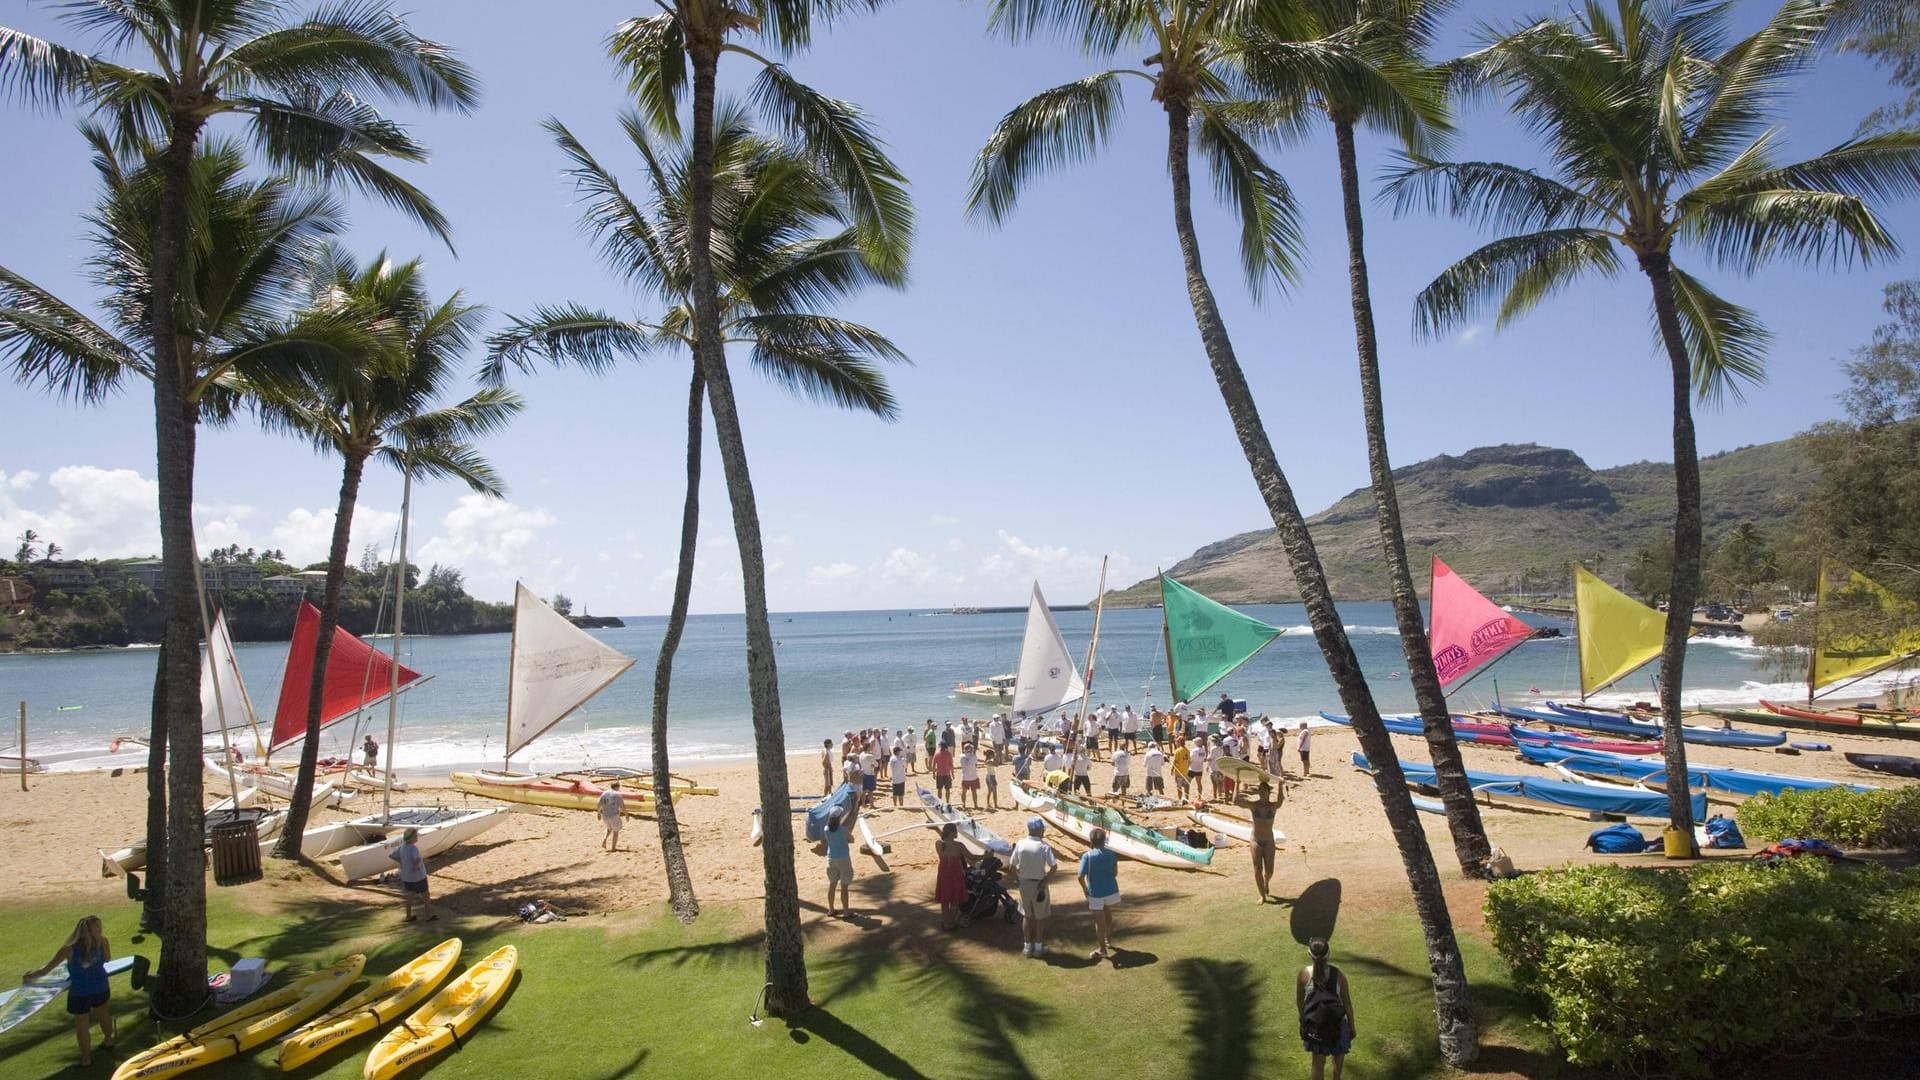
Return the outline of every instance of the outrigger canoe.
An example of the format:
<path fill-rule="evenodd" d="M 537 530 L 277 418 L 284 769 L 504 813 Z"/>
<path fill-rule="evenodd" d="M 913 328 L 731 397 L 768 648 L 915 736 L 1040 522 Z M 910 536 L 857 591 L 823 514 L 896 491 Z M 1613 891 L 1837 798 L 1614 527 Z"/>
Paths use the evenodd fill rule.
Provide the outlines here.
<path fill-rule="evenodd" d="M 1486 803 L 1516 805 L 1529 809 L 1551 808 L 1582 813 L 1663 818 L 1667 816 L 1667 797 L 1664 793 L 1618 788 L 1611 790 L 1589 787 L 1557 780 L 1466 770 L 1466 776 L 1476 796 Z M 1432 788 L 1437 784 L 1433 766 L 1402 760 L 1400 767 L 1408 784 Z M 1703 819 L 1707 816 L 1705 795 L 1697 794 L 1691 798 L 1695 819 Z M 1365 755 L 1357 752 L 1351 756 L 1354 767 L 1370 773 L 1374 771 Z"/>
<path fill-rule="evenodd" d="M 280 990 L 243 1004 L 217 1018 L 163 1042 L 124 1061 L 113 1074 L 113 1080 L 161 1080 L 230 1058 L 268 1042 L 320 1012 L 360 975 L 365 958 L 357 954 L 297 980 Z"/>
<path fill-rule="evenodd" d="M 1625 715 L 1548 702 L 1546 711 L 1503 705 L 1495 706 L 1499 713 L 1515 718 L 1647 739 L 1661 739 L 1664 734 L 1663 726 L 1658 723 L 1637 720 Z M 1681 731 L 1683 741 L 1693 744 L 1763 748 L 1783 745 L 1788 737 L 1784 731 L 1773 734 L 1683 725 Z"/>
<path fill-rule="evenodd" d="M 1011 844 L 998 836 L 977 820 L 964 812 L 938 800 L 935 794 L 916 784 L 916 792 L 930 825 L 937 830 L 948 823 L 956 826 L 956 837 L 973 856 L 979 857 L 991 852 L 1003 858 L 1011 852 Z"/>
<path fill-rule="evenodd" d="M 452 981 L 383 1037 L 369 1055 L 363 1070 L 364 1080 L 390 1080 L 409 1067 L 435 1055 L 462 1040 L 503 1001 L 518 965 L 518 950 L 510 944 L 495 951 Z"/>
<path fill-rule="evenodd" d="M 1877 712 L 1869 715 L 1822 711 L 1796 707 L 1763 699 L 1760 703 L 1772 716 L 1773 722 L 1787 724 L 1797 721 L 1803 726 L 1826 731 L 1874 735 L 1893 738 L 1920 739 L 1920 716 L 1908 720 L 1896 720 L 1892 718 L 1895 714 Z"/>
<path fill-rule="evenodd" d="M 500 773 L 482 770 L 471 772 L 456 772 L 449 775 L 453 786 L 462 791 L 501 801 L 591 812 L 597 810 L 599 798 L 607 789 L 584 780 L 566 780 L 541 775 Z M 653 812 L 654 800 L 650 790 L 622 788 L 624 814 L 631 816 L 649 815 Z"/>
<path fill-rule="evenodd" d="M 291 1071 L 350 1040 L 375 1030 L 417 1005 L 444 980 L 462 954 L 462 941 L 456 937 L 440 943 L 354 996 L 289 1034 L 281 1046 L 277 1062 L 283 1071 Z"/>
<path fill-rule="evenodd" d="M 1855 753 L 1844 753 L 1845 760 L 1858 767 L 1903 777 L 1920 778 L 1920 759 L 1904 756 Z"/>
<path fill-rule="evenodd" d="M 1012 782 L 1011 789 L 1015 803 L 1038 814 L 1084 842 L 1089 842 L 1093 828 L 1107 829 L 1107 847 L 1117 855 L 1157 866 L 1187 870 L 1200 869 L 1210 864 L 1215 849 L 1193 847 L 1155 830 L 1132 822 L 1116 809 L 1092 804 L 1058 793 L 1048 793 L 1017 780 Z"/>

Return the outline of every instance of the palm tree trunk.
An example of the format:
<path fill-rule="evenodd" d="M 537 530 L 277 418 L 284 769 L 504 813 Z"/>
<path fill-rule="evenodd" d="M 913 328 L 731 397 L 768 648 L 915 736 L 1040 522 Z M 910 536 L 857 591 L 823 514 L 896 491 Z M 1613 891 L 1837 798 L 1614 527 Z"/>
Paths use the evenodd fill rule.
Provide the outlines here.
<path fill-rule="evenodd" d="M 168 739 L 168 721 L 165 707 L 167 665 L 165 661 L 164 644 L 156 658 L 156 671 L 150 718 L 147 785 L 148 795 L 146 831 L 147 883 L 140 924 L 143 929 L 158 931 L 164 929 L 165 919 L 163 900 L 166 876 L 167 796 L 166 768 Z"/>
<path fill-rule="evenodd" d="M 1378 526 L 1387 559 L 1392 599 L 1403 649 L 1461 871 L 1478 876 L 1492 853 L 1452 727 L 1450 711 L 1433 662 L 1418 597 L 1409 566 L 1387 446 L 1382 386 L 1364 243 L 1364 233 L 1352 120 L 1336 116 L 1334 121 L 1349 251 L 1349 270 L 1370 471 Z"/>
<path fill-rule="evenodd" d="M 766 944 L 766 1011 L 771 1015 L 794 1015 L 809 1005 L 792 834 L 785 745 L 771 632 L 767 613 L 763 545 L 741 429 L 726 363 L 719 321 L 718 294 L 711 258 L 714 102 L 718 40 L 690 45 L 694 69 L 690 261 L 697 358 L 705 380 L 738 543 L 744 593 L 748 681 L 762 806 Z"/>
<path fill-rule="evenodd" d="M 152 243 L 150 322 L 156 426 L 156 470 L 165 612 L 161 659 L 167 670 L 157 684 L 162 690 L 168 738 L 166 868 L 163 897 L 165 931 L 159 958 L 154 1007 L 164 1015 L 178 1015 L 199 1007 L 206 999 L 206 943 L 199 643 L 201 632 L 192 510 L 197 412 L 187 393 L 194 374 L 186 341 L 182 341 L 174 321 L 175 276 L 184 252 L 189 174 L 200 129 L 198 120 L 176 118 L 163 162 L 163 190 Z"/>
<path fill-rule="evenodd" d="M 700 913 L 683 848 L 672 798 L 667 734 L 669 693 L 673 662 L 688 615 L 697 543 L 705 386 L 703 376 L 697 363 L 692 376 L 688 411 L 687 476 L 679 554 L 673 598 L 656 665 L 653 688 L 652 763 L 656 819 L 669 889 L 671 911 L 684 923 L 691 923 Z"/>
<path fill-rule="evenodd" d="M 1361 745 L 1375 769 L 1376 786 L 1406 872 L 1429 955 L 1442 1056 L 1450 1065 L 1465 1065 L 1477 1055 L 1477 1036 L 1469 989 L 1440 879 L 1391 742 L 1344 630 L 1303 517 L 1264 428 L 1202 266 L 1192 215 L 1189 161 L 1189 105 L 1175 96 L 1165 101 L 1169 122 L 1168 166 L 1172 182 L 1175 223 L 1195 319 L 1206 352 L 1251 471 L 1280 537 L 1316 638 Z"/>
<path fill-rule="evenodd" d="M 1640 257 L 1640 265 L 1651 281 L 1658 325 L 1670 362 L 1673 408 L 1674 471 L 1676 486 L 1676 514 L 1674 526 L 1674 554 L 1659 687 L 1664 735 L 1663 756 L 1667 771 L 1670 827 L 1684 835 L 1692 846 L 1693 824 L 1685 746 L 1682 736 L 1682 694 L 1687 643 L 1692 627 L 1692 611 L 1699 587 L 1702 538 L 1699 467 L 1691 409 L 1693 391 L 1691 365 L 1679 323 L 1668 255 L 1658 253 Z"/>
<path fill-rule="evenodd" d="M 315 778 L 325 693 L 326 675 L 338 620 L 342 587 L 349 551 L 352 520 L 367 454 L 350 448 L 344 456 L 343 477 L 339 493 L 309 687 L 305 737 L 302 742 L 297 773 L 280 841 L 275 850 L 276 857 L 298 859 L 310 812 Z M 399 588 L 405 589 L 405 566 L 399 569 Z"/>

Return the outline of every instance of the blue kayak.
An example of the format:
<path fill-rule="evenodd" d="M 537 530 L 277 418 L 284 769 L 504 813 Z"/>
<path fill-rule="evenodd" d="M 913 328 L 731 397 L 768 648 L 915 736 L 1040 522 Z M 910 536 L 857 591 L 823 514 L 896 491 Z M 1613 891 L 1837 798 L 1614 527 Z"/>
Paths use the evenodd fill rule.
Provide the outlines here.
<path fill-rule="evenodd" d="M 1509 717 L 1647 739 L 1660 739 L 1665 732 L 1661 725 L 1620 715 L 1549 703 L 1546 711 L 1505 705 L 1496 706 L 1497 711 Z M 1783 745 L 1788 737 L 1784 731 L 1768 734 L 1731 729 L 1709 728 L 1682 725 L 1681 730 L 1683 742 L 1706 745 L 1764 748 Z"/>
<path fill-rule="evenodd" d="M 1420 718 L 1414 716 L 1388 715 L 1381 718 L 1384 727 L 1391 733 L 1421 737 L 1425 735 L 1424 725 Z M 1456 725 L 1453 733 L 1458 741 L 1506 745 L 1511 745 L 1511 736 L 1504 731 L 1496 733 L 1464 729 Z M 1351 726 L 1351 718 L 1346 715 L 1321 711 L 1319 715 L 1330 722 L 1344 726 Z"/>
<path fill-rule="evenodd" d="M 1810 791 L 1845 786 L 1857 791 L 1872 790 L 1868 785 L 1845 785 L 1840 782 L 1699 764 L 1689 764 L 1689 786 L 1736 795 L 1778 794 L 1789 791 Z M 1521 755 L 1538 764 L 1559 764 L 1575 772 L 1612 777 L 1640 782 L 1663 780 L 1665 772 L 1664 762 L 1560 746 L 1521 746 Z"/>
<path fill-rule="evenodd" d="M 1591 786 L 1522 776 L 1466 770 L 1467 780 L 1477 794 L 1502 797 L 1594 813 L 1665 819 L 1668 815 L 1667 797 L 1664 793 L 1629 789 L 1609 790 L 1604 786 Z M 1435 785 L 1435 772 L 1432 766 L 1416 762 L 1402 761 L 1401 769 L 1410 783 L 1431 786 Z M 1691 796 L 1695 819 L 1704 819 L 1707 813 L 1704 793 Z M 1372 772 L 1366 756 L 1356 752 L 1351 756 L 1355 767 Z"/>

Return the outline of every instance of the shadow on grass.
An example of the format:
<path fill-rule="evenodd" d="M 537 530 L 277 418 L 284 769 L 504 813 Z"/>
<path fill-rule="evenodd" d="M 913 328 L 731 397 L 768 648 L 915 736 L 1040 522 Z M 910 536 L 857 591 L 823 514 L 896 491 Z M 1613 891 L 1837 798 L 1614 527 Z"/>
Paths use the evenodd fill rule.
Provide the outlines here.
<path fill-rule="evenodd" d="M 882 1045 L 834 1016 L 826 1009 L 817 1005 L 786 1021 L 789 1035 L 795 1042 L 805 1043 L 815 1036 L 845 1052 L 875 1074 L 897 1080 L 927 1080 L 925 1075 Z"/>
<path fill-rule="evenodd" d="M 1244 961 L 1227 961 L 1195 957 L 1181 960 L 1172 965 L 1172 982 L 1182 997 L 1188 1016 L 1184 1029 L 1188 1046 L 1196 1048 L 1191 1075 L 1198 1080 L 1239 1080 L 1252 1074 L 1252 1050 L 1259 1036 L 1256 1003 L 1261 989 L 1250 964 Z"/>
<path fill-rule="evenodd" d="M 1523 994 L 1505 985 L 1481 982 L 1471 985 L 1475 1017 L 1481 1036 L 1481 1049 L 1475 1061 L 1457 1072 L 1464 1074 L 1519 1074 L 1533 1079 L 1569 1075 L 1569 1067 L 1558 1055 L 1529 1047 L 1486 1041 L 1489 1030 L 1501 1021 L 1534 1016 L 1532 1004 Z M 1370 956 L 1344 956 L 1337 963 L 1354 976 L 1389 985 L 1388 993 L 1431 1000 L 1432 986 L 1431 973 L 1413 971 Z M 1402 1045 L 1381 1054 L 1378 1076 L 1389 1080 L 1415 1080 L 1448 1071 L 1441 1061 L 1437 1037 L 1428 1032 L 1410 1045 Z"/>
<path fill-rule="evenodd" d="M 1295 941 L 1303 946 L 1315 938 L 1332 941 L 1337 922 L 1342 896 L 1342 884 L 1338 878 L 1325 878 L 1310 884 L 1291 902 L 1290 931 Z"/>

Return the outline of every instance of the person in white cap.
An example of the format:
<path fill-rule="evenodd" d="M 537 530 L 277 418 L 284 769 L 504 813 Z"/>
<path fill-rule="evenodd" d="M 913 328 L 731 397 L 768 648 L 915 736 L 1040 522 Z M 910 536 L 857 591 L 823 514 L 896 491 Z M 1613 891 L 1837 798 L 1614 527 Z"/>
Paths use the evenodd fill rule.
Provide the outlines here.
<path fill-rule="evenodd" d="M 1044 840 L 1045 822 L 1039 816 L 1028 818 L 1028 837 L 1015 844 L 1009 857 L 1009 862 L 1018 879 L 1021 912 L 1024 917 L 1023 955 L 1030 957 L 1045 957 L 1046 949 L 1041 939 L 1045 921 L 1050 914 L 1051 907 L 1046 878 L 1057 865 L 1057 857 Z"/>

